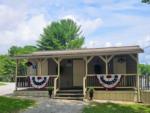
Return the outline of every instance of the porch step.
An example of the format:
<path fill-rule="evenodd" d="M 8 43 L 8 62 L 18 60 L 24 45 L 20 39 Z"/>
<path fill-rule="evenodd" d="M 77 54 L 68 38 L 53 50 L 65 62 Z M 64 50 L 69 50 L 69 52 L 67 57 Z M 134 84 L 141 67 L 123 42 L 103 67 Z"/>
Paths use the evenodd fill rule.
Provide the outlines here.
<path fill-rule="evenodd" d="M 60 97 L 83 97 L 83 94 L 77 93 L 57 93 L 57 95 L 55 96 Z"/>
<path fill-rule="evenodd" d="M 58 96 L 54 97 L 54 99 L 59 99 L 72 100 L 83 100 L 83 97 L 56 97 Z"/>
<path fill-rule="evenodd" d="M 82 93 L 84 91 L 82 90 L 59 90 L 58 93 Z"/>
<path fill-rule="evenodd" d="M 67 89 L 69 90 L 65 89 L 66 90 L 62 89 L 64 90 L 59 90 L 56 95 L 55 98 L 60 99 L 64 99 L 77 100 L 83 100 L 83 91 L 82 90 L 72 89 L 73 90 Z"/>

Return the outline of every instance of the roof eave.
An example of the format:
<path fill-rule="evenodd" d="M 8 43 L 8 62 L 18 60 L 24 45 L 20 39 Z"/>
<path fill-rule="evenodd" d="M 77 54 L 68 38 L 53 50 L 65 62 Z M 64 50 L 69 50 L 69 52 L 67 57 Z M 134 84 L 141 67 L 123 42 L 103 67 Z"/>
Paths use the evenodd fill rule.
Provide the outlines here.
<path fill-rule="evenodd" d="M 45 58 L 60 57 L 79 57 L 92 56 L 107 55 L 112 55 L 127 54 L 135 54 L 142 53 L 145 51 L 142 49 L 134 51 L 127 52 L 129 51 L 115 52 L 106 52 L 92 53 L 86 53 L 74 54 L 70 54 L 56 55 L 32 55 L 32 54 L 17 56 L 13 57 L 13 59 L 30 59 L 41 58 Z"/>

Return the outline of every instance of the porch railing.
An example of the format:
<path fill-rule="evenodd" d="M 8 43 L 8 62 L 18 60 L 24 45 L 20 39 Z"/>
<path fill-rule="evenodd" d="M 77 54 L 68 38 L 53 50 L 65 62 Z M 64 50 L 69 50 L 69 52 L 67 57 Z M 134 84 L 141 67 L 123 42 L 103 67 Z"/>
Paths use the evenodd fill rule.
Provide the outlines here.
<path fill-rule="evenodd" d="M 140 78 L 140 89 L 143 90 L 150 90 L 150 75 L 141 75 Z"/>
<path fill-rule="evenodd" d="M 32 88 L 32 87 L 30 83 L 29 76 L 17 76 L 16 81 L 17 79 L 16 83 L 16 87 L 19 88 Z M 46 87 L 54 87 L 54 79 L 58 76 L 56 75 L 49 75 L 49 80 L 47 84 L 46 83 Z"/>
<path fill-rule="evenodd" d="M 136 89 L 137 83 L 136 85 L 137 78 L 136 74 L 121 74 L 122 76 L 120 81 L 116 87 L 116 89 L 119 88 L 132 88 Z M 97 77 L 96 74 L 88 74 L 85 80 L 84 79 L 85 83 L 85 86 L 88 87 L 99 88 L 103 88 L 103 87 L 99 82 Z"/>

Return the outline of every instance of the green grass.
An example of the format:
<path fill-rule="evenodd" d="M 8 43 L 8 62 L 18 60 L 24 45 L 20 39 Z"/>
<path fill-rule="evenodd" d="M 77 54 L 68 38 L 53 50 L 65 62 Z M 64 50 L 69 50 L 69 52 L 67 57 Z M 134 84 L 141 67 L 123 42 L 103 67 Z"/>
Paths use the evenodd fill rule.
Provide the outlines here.
<path fill-rule="evenodd" d="M 0 81 L 0 86 L 5 85 L 7 85 L 5 83 L 1 82 Z"/>
<path fill-rule="evenodd" d="M 85 106 L 84 110 L 83 108 L 83 113 L 150 113 L 150 106 L 143 105 L 139 104 L 131 104 L 125 105 L 121 104 L 107 103 L 92 103 L 89 105 Z"/>
<path fill-rule="evenodd" d="M 17 113 L 21 110 L 26 108 L 32 105 L 34 105 L 35 102 L 33 100 L 21 99 L 12 98 L 8 97 L 4 97 L 0 96 L 0 113 Z"/>

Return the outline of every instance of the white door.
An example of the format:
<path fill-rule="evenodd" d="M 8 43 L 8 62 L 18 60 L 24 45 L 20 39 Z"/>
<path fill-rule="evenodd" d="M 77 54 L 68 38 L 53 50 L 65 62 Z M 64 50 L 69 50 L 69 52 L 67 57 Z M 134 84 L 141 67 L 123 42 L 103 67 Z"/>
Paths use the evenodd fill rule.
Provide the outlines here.
<path fill-rule="evenodd" d="M 85 65 L 84 60 L 73 60 L 73 86 L 83 86 L 83 78 L 85 75 Z"/>

